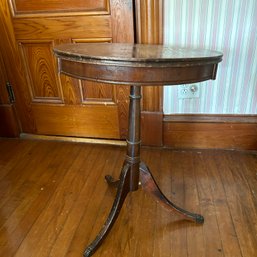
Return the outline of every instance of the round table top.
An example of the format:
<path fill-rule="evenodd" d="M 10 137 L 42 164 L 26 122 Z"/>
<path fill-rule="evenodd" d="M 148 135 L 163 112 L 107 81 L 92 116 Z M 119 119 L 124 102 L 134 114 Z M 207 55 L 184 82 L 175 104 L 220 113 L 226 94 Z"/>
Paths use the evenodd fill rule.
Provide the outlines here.
<path fill-rule="evenodd" d="M 218 64 L 222 59 L 222 53 L 215 51 L 202 49 L 182 48 L 165 45 L 133 44 L 109 43 L 79 43 L 77 44 L 67 44 L 59 45 L 54 48 L 54 52 L 58 59 L 59 71 L 67 75 L 82 79 L 118 84 L 150 85 L 191 83 L 211 79 L 215 79 Z"/>
<path fill-rule="evenodd" d="M 91 61 L 95 60 L 125 62 L 132 62 L 136 63 L 153 62 L 169 62 L 169 63 L 189 61 L 213 60 L 217 60 L 221 61 L 222 55 L 220 52 L 203 49 L 184 48 L 174 47 L 166 45 L 135 44 L 107 43 L 81 43 L 77 44 L 67 44 L 56 46 L 53 51 L 59 56 L 71 58 L 75 59 L 78 61 Z"/>

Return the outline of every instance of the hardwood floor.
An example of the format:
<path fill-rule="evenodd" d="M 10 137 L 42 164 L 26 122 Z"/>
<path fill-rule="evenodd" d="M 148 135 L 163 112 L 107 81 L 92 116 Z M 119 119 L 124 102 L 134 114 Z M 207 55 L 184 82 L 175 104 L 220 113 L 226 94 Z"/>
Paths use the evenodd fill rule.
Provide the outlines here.
<path fill-rule="evenodd" d="M 218 256 L 245 257 L 257 257 L 257 154 L 253 152 L 244 152 L 212 150 L 179 151 L 164 149 L 143 148 L 142 159 L 147 163 L 164 193 L 175 203 L 189 210 L 203 214 L 205 218 L 205 225 L 197 225 L 169 213 L 155 202 L 152 197 L 141 190 L 128 194 L 121 212 L 111 232 L 94 256 L 119 257 L 214 257 Z M 0 139 L 0 256 L 9 257 L 81 257 L 85 247 L 97 234 L 109 213 L 115 194 L 115 189 L 108 188 L 103 176 L 108 173 L 118 178 L 125 153 L 125 147 L 107 146 L 61 142 Z"/>

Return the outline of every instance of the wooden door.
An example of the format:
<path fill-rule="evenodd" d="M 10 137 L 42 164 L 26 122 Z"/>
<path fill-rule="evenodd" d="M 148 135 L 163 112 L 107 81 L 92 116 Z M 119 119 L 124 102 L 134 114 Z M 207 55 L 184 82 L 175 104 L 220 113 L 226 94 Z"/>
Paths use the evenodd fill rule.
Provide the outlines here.
<path fill-rule="evenodd" d="M 1 8 L 6 28 L 11 28 L 13 34 L 6 30 L 8 44 L 4 41 L 5 47 L 6 51 L 10 51 L 16 67 L 7 67 L 13 69 L 16 79 L 13 84 L 14 90 L 17 94 L 17 107 L 23 132 L 35 134 L 106 138 L 112 138 L 117 139 L 125 137 L 127 125 L 127 94 L 128 88 L 123 86 L 116 86 L 76 80 L 57 73 L 57 62 L 52 51 L 53 46 L 63 43 L 70 43 L 78 44 L 82 42 L 133 42 L 133 15 L 132 0 L 72 0 L 58 0 L 54 1 L 48 0 L 8 0 L 1 0 Z"/>
<path fill-rule="evenodd" d="M 16 116 L 15 108 L 12 102 L 15 99 L 10 99 L 7 88 L 8 86 L 10 90 L 10 88 L 7 83 L 8 83 L 8 79 L 3 59 L 1 51 L 0 52 L 0 137 L 16 137 L 18 136 L 20 131 Z"/>
<path fill-rule="evenodd" d="M 7 91 L 6 89 L 7 77 L 5 69 L 5 64 L 4 66 L 3 58 L 1 52 L 0 53 L 0 103 L 1 107 L 3 105 L 9 104 L 9 100 Z"/>

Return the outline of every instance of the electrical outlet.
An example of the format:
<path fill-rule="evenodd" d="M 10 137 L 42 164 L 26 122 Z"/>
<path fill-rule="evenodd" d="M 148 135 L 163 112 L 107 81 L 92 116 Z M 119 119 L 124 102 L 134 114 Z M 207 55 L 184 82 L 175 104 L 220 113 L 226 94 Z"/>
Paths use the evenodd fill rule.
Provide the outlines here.
<path fill-rule="evenodd" d="M 187 85 L 179 85 L 178 88 L 178 98 L 181 99 L 195 98 L 199 98 L 200 94 L 199 86 L 195 84 L 191 84 Z"/>

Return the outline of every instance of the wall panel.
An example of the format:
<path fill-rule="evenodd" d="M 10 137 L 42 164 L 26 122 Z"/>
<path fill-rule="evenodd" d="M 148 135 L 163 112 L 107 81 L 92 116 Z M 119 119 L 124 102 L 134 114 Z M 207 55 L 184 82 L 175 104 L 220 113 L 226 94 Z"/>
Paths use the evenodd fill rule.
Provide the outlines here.
<path fill-rule="evenodd" d="M 220 50 L 224 55 L 223 61 L 219 66 L 216 81 L 211 81 L 198 83 L 200 90 L 200 97 L 191 99 L 178 99 L 178 86 L 164 88 L 164 114 L 185 113 L 238 114 L 257 114 L 257 108 L 257 25 L 257 0 L 192 0 L 188 1 L 178 0 L 166 0 L 164 10 L 164 43 L 176 46 L 193 47 L 197 47 Z"/>

